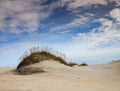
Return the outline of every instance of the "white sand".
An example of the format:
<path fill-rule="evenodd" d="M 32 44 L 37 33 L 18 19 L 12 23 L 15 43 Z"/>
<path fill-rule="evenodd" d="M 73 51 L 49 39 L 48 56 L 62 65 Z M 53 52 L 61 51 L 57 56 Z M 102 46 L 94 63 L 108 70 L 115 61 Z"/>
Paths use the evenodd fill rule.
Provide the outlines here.
<path fill-rule="evenodd" d="M 0 68 L 0 91 L 120 91 L 120 62 L 116 62 L 102 65 L 91 66 L 81 67 L 76 66 L 72 68 L 73 67 L 68 67 L 64 65 L 54 61 L 45 61 L 41 63 L 34 64 L 28 67 L 35 68 L 39 68 L 44 70 L 46 72 L 31 74 L 33 75 L 16 75 L 11 72 L 14 68 Z"/>

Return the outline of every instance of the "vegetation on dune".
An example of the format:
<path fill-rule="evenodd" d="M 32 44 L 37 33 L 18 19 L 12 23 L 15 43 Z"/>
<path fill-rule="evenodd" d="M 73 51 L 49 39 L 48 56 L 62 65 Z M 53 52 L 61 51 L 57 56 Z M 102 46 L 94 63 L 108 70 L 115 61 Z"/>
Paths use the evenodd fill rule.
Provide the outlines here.
<path fill-rule="evenodd" d="M 88 64 L 84 62 L 85 63 L 82 63 L 78 66 L 88 66 Z"/>
<path fill-rule="evenodd" d="M 36 63 L 46 60 L 50 60 L 51 59 L 59 62 L 65 65 L 67 65 L 67 63 L 64 58 L 61 57 L 64 56 L 65 58 L 64 54 L 60 54 L 59 52 L 60 56 L 57 55 L 58 51 L 54 56 L 54 53 L 51 53 L 53 52 L 49 50 L 51 49 L 47 48 L 42 50 L 41 51 L 36 48 L 32 48 L 32 50 L 30 54 L 31 55 L 25 56 L 23 56 L 22 61 L 18 64 L 17 69 L 18 69 L 25 66 Z"/>
<path fill-rule="evenodd" d="M 67 65 L 72 67 L 76 65 L 78 65 L 78 64 L 73 62 L 69 62 Z"/>
<path fill-rule="evenodd" d="M 23 53 L 25 54 L 19 59 L 22 60 L 18 65 L 17 68 L 18 71 L 19 69 L 32 64 L 40 62 L 46 60 L 52 60 L 57 61 L 67 66 L 68 66 L 72 67 L 76 65 L 81 66 L 89 66 L 85 63 L 83 63 L 79 65 L 79 64 L 72 62 L 67 63 L 65 60 L 66 56 L 65 58 L 65 55 L 59 52 L 54 51 L 51 49 L 47 47 L 39 49 L 41 48 L 37 47 L 33 47 L 35 48 L 31 48 L 29 53 L 27 52 Z"/>

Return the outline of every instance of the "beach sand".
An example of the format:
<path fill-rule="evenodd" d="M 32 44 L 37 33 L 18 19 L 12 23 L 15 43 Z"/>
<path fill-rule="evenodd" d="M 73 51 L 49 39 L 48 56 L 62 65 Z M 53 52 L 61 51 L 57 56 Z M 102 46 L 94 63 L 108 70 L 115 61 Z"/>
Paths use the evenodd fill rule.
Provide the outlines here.
<path fill-rule="evenodd" d="M 34 64 L 29 66 L 31 68 L 36 68 L 44 70 L 43 72 L 39 72 L 34 74 L 26 75 L 15 74 L 14 69 L 16 68 L 9 68 L 11 67 L 5 68 L 0 68 L 0 91 L 120 91 L 120 61 L 118 62 L 113 62 L 106 64 L 91 66 L 76 66 L 72 67 L 66 66 L 55 61 L 49 61 L 47 60 L 42 62 Z"/>

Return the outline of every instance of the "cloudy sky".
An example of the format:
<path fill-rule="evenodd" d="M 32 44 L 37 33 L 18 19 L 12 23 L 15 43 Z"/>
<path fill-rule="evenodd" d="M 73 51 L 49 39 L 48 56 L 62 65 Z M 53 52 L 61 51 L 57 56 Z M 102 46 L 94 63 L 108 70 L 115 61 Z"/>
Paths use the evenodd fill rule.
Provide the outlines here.
<path fill-rule="evenodd" d="M 52 48 L 63 53 L 67 56 L 68 60 L 73 61 L 78 63 L 85 62 L 89 63 L 90 64 L 99 64 L 108 62 L 112 60 L 115 60 L 120 59 L 120 0 L 0 0 L 0 67 L 7 66 L 16 66 L 18 62 L 19 58 L 24 52 L 28 50 L 32 47 L 37 46 L 41 47 L 43 46 L 47 46 Z"/>

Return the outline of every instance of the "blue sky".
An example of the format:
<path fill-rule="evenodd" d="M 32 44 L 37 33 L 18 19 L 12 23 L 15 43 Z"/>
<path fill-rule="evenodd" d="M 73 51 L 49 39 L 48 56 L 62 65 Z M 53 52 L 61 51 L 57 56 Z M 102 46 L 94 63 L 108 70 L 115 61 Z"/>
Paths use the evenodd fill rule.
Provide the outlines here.
<path fill-rule="evenodd" d="M 69 61 L 78 62 L 76 63 L 86 62 L 90 64 L 97 64 L 106 63 L 111 61 L 120 59 L 120 46 L 119 48 L 120 42 L 120 1 L 118 0 L 0 0 L 0 67 L 9 66 L 15 66 L 18 64 L 19 58 L 24 52 L 29 50 L 31 47 L 35 47 L 37 46 L 41 47 L 46 46 L 50 47 L 63 53 L 67 56 L 68 60 Z"/>

